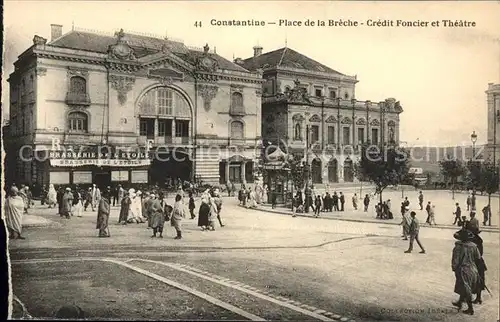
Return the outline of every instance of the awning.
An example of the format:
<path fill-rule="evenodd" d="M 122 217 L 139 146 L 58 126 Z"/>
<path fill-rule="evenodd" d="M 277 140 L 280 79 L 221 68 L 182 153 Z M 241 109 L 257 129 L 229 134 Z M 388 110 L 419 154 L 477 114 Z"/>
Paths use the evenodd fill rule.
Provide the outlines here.
<path fill-rule="evenodd" d="M 150 159 L 50 159 L 50 166 L 61 167 L 74 167 L 90 165 L 101 166 L 126 167 L 133 167 L 148 166 L 152 163 Z"/>

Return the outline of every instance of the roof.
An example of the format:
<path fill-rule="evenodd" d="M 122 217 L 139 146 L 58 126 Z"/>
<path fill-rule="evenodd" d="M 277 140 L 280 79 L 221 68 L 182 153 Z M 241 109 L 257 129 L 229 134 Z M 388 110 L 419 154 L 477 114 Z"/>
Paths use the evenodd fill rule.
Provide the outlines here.
<path fill-rule="evenodd" d="M 281 66 L 286 67 L 306 70 L 309 71 L 314 71 L 330 73 L 341 75 L 343 74 L 304 55 L 288 47 L 284 47 L 273 51 L 262 54 L 256 57 L 251 57 L 243 60 L 242 66 L 249 70 L 264 69 Z"/>
<path fill-rule="evenodd" d="M 147 36 L 125 33 L 125 39 L 130 47 L 134 48 L 134 52 L 138 58 L 159 52 L 165 44 L 168 46 L 173 54 L 186 61 L 191 64 L 194 64 L 196 59 L 202 52 L 188 47 L 181 42 Z M 56 47 L 88 51 L 99 53 L 107 53 L 109 46 L 116 44 L 118 38 L 111 36 L 82 31 L 73 30 L 53 41 L 49 45 Z M 249 72 L 246 69 L 214 53 L 208 54 L 219 63 L 219 67 L 223 69 L 244 72 Z"/>

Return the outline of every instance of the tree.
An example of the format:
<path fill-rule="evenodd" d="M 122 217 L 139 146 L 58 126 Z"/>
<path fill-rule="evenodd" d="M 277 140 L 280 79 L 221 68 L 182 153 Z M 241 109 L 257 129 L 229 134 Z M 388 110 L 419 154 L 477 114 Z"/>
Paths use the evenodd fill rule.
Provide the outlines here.
<path fill-rule="evenodd" d="M 480 182 L 481 190 L 486 192 L 488 195 L 488 205 L 491 212 L 491 195 L 496 192 L 499 191 L 500 179 L 499 167 L 490 162 L 486 162 L 482 164 L 481 171 Z M 491 215 L 488 222 L 491 227 Z"/>
<path fill-rule="evenodd" d="M 460 160 L 454 159 L 448 159 L 450 158 L 439 161 L 440 168 L 440 172 L 444 177 L 446 182 L 451 181 L 452 187 L 452 197 L 454 200 L 455 185 L 459 177 L 465 175 L 465 168 Z"/>
<path fill-rule="evenodd" d="M 289 155 L 289 157 L 287 161 L 286 160 L 286 165 L 290 172 L 292 179 L 293 185 L 298 189 L 303 189 L 305 185 L 305 172 L 304 170 L 305 168 L 300 157 L 296 155 Z"/>
<path fill-rule="evenodd" d="M 481 177 L 483 169 L 481 162 L 477 161 L 469 160 L 466 165 L 465 174 L 466 172 L 466 181 L 467 189 L 473 189 L 471 190 L 481 189 L 481 191 L 484 191 L 481 186 Z"/>
<path fill-rule="evenodd" d="M 380 148 L 376 146 L 370 146 L 366 145 L 362 147 L 362 152 L 361 157 L 355 167 L 356 176 L 360 179 L 363 179 L 373 183 L 376 187 L 376 191 L 379 195 L 380 201 L 382 204 L 382 193 L 387 186 L 394 185 L 398 185 L 407 180 L 411 180 L 413 175 L 409 173 L 410 166 L 409 157 L 408 159 L 409 153 L 403 148 L 392 146 Z"/>

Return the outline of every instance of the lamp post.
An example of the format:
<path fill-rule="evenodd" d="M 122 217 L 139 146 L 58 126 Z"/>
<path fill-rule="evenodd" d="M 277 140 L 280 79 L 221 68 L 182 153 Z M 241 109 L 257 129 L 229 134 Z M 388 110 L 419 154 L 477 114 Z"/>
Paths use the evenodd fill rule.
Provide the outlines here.
<path fill-rule="evenodd" d="M 473 144 L 472 149 L 472 155 L 471 160 L 475 160 L 475 145 L 477 141 L 477 135 L 474 130 L 470 136 L 471 140 L 472 144 Z"/>

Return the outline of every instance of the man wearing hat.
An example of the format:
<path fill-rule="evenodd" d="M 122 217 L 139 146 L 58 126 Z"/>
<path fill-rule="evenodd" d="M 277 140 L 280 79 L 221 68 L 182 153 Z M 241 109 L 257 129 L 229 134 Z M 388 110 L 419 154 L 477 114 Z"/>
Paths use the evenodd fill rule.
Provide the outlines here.
<path fill-rule="evenodd" d="M 419 239 L 419 231 L 420 225 L 418 219 L 416 218 L 416 214 L 413 210 L 410 214 L 411 217 L 411 221 L 409 225 L 408 230 L 410 236 L 409 249 L 404 253 L 411 253 L 413 249 L 413 243 L 415 240 L 421 249 L 420 253 L 425 254 L 425 250 L 421 243 Z"/>
<path fill-rule="evenodd" d="M 456 202 L 456 211 L 454 212 L 455 216 L 455 219 L 453 225 L 457 224 L 458 225 L 460 226 L 461 220 L 461 209 L 458 202 L 457 204 Z"/>
<path fill-rule="evenodd" d="M 472 295 L 478 292 L 481 286 L 480 283 L 480 276 L 476 264 L 480 261 L 482 257 L 476 244 L 472 241 L 474 238 L 474 234 L 466 229 L 462 229 L 454 234 L 454 238 L 458 240 L 455 244 L 453 251 L 451 265 L 456 278 L 454 292 L 460 295 L 458 302 L 452 302 L 452 304 L 461 310 L 463 302 L 467 302 L 468 309 L 462 312 L 472 315 L 474 314 L 472 298 Z"/>
<path fill-rule="evenodd" d="M 481 295 L 482 291 L 486 288 L 485 281 L 485 272 L 487 269 L 483 256 L 483 239 L 478 235 L 482 232 L 479 229 L 479 221 L 475 216 L 475 212 L 471 212 L 470 216 L 471 218 L 466 224 L 465 228 L 473 234 L 473 238 L 471 240 L 478 248 L 481 258 L 476 264 L 478 270 L 479 276 L 479 283 L 477 293 L 477 297 L 473 303 L 478 304 L 482 304 L 482 299 Z"/>

